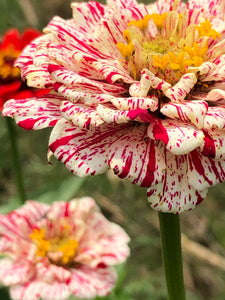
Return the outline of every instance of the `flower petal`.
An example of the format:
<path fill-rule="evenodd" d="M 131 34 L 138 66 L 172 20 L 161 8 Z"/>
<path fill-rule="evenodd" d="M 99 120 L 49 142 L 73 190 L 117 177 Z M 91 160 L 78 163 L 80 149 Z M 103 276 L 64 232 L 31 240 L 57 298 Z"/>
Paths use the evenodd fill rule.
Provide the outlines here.
<path fill-rule="evenodd" d="M 199 191 L 201 191 L 209 187 L 225 180 L 225 171 L 224 173 L 225 165 L 225 161 L 223 160 L 218 160 L 207 157 L 203 155 L 199 152 L 195 150 L 191 152 L 188 156 L 189 159 L 188 178 L 189 183 L 196 189 Z"/>
<path fill-rule="evenodd" d="M 196 190 L 196 187 L 191 185 L 190 179 L 187 175 L 191 174 L 187 160 L 187 155 L 174 155 L 168 151 L 166 149 L 164 153 L 165 157 L 164 159 L 166 164 L 164 181 L 155 186 L 153 186 L 147 189 L 147 196 L 152 208 L 163 212 L 180 213 L 186 210 L 192 209 L 199 203 L 203 200 L 207 193 L 207 189 L 205 187 L 201 187 L 200 190 Z M 196 174 L 192 174 L 192 181 L 196 181 Z"/>
<path fill-rule="evenodd" d="M 95 128 L 88 130 L 78 128 L 62 119 L 62 120 L 58 122 L 54 128 L 50 137 L 49 146 L 50 150 L 54 153 L 58 160 L 62 161 L 71 171 L 79 176 L 84 176 L 104 173 L 108 168 L 109 149 L 113 142 L 115 141 L 129 129 L 129 125 L 120 125 L 120 129 L 116 126 L 101 125 Z"/>
<path fill-rule="evenodd" d="M 0 260 L 0 280 L 4 285 L 8 286 L 17 284 L 21 284 L 25 283 L 30 280 L 30 279 L 35 273 L 35 266 L 30 263 L 22 261 L 20 263 L 18 262 L 13 262 L 7 258 L 5 258 Z"/>
<path fill-rule="evenodd" d="M 204 133 L 200 130 L 199 130 L 187 123 L 180 121 L 176 120 L 170 121 L 172 120 L 162 120 L 155 123 L 150 124 L 148 128 L 148 136 L 153 139 L 163 141 L 167 149 L 172 153 L 176 155 L 180 155 L 188 153 L 198 147 L 203 143 L 204 137 Z"/>
<path fill-rule="evenodd" d="M 202 129 L 204 123 L 204 119 L 205 115 L 207 112 L 208 108 L 208 104 L 204 101 L 188 101 L 181 103 L 177 103 L 171 102 L 164 105 L 163 106 L 160 110 L 161 113 L 172 119 L 178 119 L 186 123 L 187 122 L 189 121 L 194 124 L 197 128 Z"/>
<path fill-rule="evenodd" d="M 74 125 L 79 127 L 82 128 L 87 128 L 87 129 L 91 126 L 97 126 L 102 125 L 103 121 L 99 116 L 95 109 L 89 106 L 83 105 L 85 104 L 80 104 L 78 103 L 74 104 L 68 101 L 63 101 L 60 107 L 61 113 L 61 114 L 66 120 L 71 121 Z"/>
<path fill-rule="evenodd" d="M 27 130 L 34 129 L 34 130 L 41 129 L 48 127 L 54 126 L 61 117 L 59 109 L 61 102 L 61 98 L 57 96 L 46 95 L 38 98 L 23 99 L 11 100 L 7 101 L 4 107 L 2 114 L 5 116 L 9 116 L 15 119 L 18 125 Z"/>
<path fill-rule="evenodd" d="M 94 268 L 96 269 L 86 267 L 76 268 L 72 274 L 71 280 L 69 286 L 71 290 L 72 294 L 79 298 L 94 298 L 97 296 L 105 296 L 109 294 L 113 288 L 115 284 L 116 278 L 116 274 L 114 270 L 110 268 Z"/>
<path fill-rule="evenodd" d="M 7 236 L 27 238 L 27 237 L 33 228 L 34 224 L 48 211 L 49 207 L 47 204 L 43 204 L 35 201 L 27 201 L 22 207 L 14 211 L 13 211 L 7 215 L 0 215 L 0 233 L 3 235 L 7 235 Z"/>
<path fill-rule="evenodd" d="M 187 95 L 195 85 L 197 81 L 197 79 L 194 73 L 186 73 L 188 74 L 184 74 L 180 79 L 172 88 L 168 88 L 164 93 L 172 102 L 182 102 L 185 98 Z"/>
<path fill-rule="evenodd" d="M 11 287 L 10 290 L 10 295 L 12 299 L 29 300 L 37 300 L 41 298 L 43 300 L 66 300 L 71 294 L 71 292 L 67 284 L 59 282 L 54 282 L 50 284 L 48 284 L 38 280 L 34 280 L 30 282 L 28 283 L 30 284 L 22 285 L 16 285 Z"/>
<path fill-rule="evenodd" d="M 120 138 L 113 144 L 111 153 L 111 157 L 109 160 L 109 165 L 119 177 L 127 179 L 134 183 L 144 187 L 148 187 L 162 181 L 165 165 L 161 155 L 153 141 L 148 138 L 146 134 L 146 125 L 136 127 L 132 127 L 125 135 Z"/>
<path fill-rule="evenodd" d="M 225 128 L 225 107 L 218 106 L 220 107 L 214 106 L 216 107 L 209 107 L 208 111 L 205 116 L 204 122 L 204 126 L 202 126 L 206 129 L 212 129 L 214 128 L 219 130 Z"/>

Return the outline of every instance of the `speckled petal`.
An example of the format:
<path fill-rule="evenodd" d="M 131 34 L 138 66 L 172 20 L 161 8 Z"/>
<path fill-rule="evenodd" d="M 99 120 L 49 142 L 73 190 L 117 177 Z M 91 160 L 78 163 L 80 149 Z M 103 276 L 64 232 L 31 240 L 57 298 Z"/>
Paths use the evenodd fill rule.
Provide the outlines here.
<path fill-rule="evenodd" d="M 113 288 L 117 277 L 115 271 L 109 268 L 94 268 L 83 267 L 75 269 L 72 273 L 71 280 L 69 284 L 69 288 L 71 289 L 73 295 L 79 298 L 94 298 L 98 295 L 99 296 L 105 296 L 109 294 Z"/>
<path fill-rule="evenodd" d="M 78 128 L 69 123 L 64 120 L 60 120 L 54 128 L 50 137 L 49 146 L 50 150 L 54 153 L 58 160 L 62 161 L 72 172 L 80 176 L 84 176 L 104 173 L 108 168 L 109 149 L 114 141 L 115 141 L 129 129 L 129 125 L 120 125 L 120 127 L 112 125 L 101 125 L 94 129 L 87 130 Z"/>
<path fill-rule="evenodd" d="M 162 121 L 154 124 L 150 124 L 148 128 L 148 136 L 153 139 L 163 141 L 167 149 L 172 153 L 176 155 L 180 155 L 188 153 L 198 147 L 203 143 L 204 137 L 204 133 L 196 128 L 195 128 L 188 123 L 183 122 L 178 120 L 162 120 Z"/>
<path fill-rule="evenodd" d="M 197 79 L 194 73 L 187 73 L 189 74 L 184 74 L 176 84 L 172 87 L 166 90 L 164 93 L 172 102 L 183 102 L 185 98 L 187 95 L 195 85 L 197 81 Z"/>
<path fill-rule="evenodd" d="M 2 114 L 5 116 L 9 116 L 15 119 L 18 125 L 25 129 L 29 130 L 34 129 L 34 130 L 41 129 L 48 127 L 54 126 L 61 117 L 59 108 L 61 103 L 61 97 L 54 95 L 48 95 L 37 98 L 10 100 L 5 103 L 4 108 Z"/>
<path fill-rule="evenodd" d="M 225 165 L 225 161 L 223 160 L 217 160 L 203 155 L 199 152 L 195 150 L 188 155 L 189 162 L 188 175 L 188 180 L 191 185 L 198 190 L 201 191 L 209 187 L 225 180 L 225 171 L 224 173 Z"/>
<path fill-rule="evenodd" d="M 225 159 L 225 136 L 224 132 L 225 131 L 212 129 L 205 132 L 205 137 L 204 142 L 201 146 L 200 149 L 202 153 L 206 156 L 208 156 L 216 159 L 223 160 Z"/>
<path fill-rule="evenodd" d="M 165 81 L 155 76 L 152 72 L 147 69 L 144 69 L 141 73 L 141 78 L 140 82 L 134 83 L 130 86 L 129 91 L 130 95 L 133 97 L 146 97 L 151 87 L 158 90 L 162 90 L 163 92 L 167 90 L 171 87 L 171 85 Z"/>
<path fill-rule="evenodd" d="M 25 205 L 15 211 L 13 211 L 7 215 L 0 215 L 0 232 L 2 235 L 6 235 L 8 236 L 25 238 L 26 239 L 28 234 L 32 231 L 34 224 L 46 213 L 49 208 L 50 207 L 46 204 L 41 203 L 34 201 L 27 201 Z"/>
<path fill-rule="evenodd" d="M 205 116 L 204 121 L 204 126 L 202 126 L 206 129 L 210 129 L 212 128 L 220 130 L 225 128 L 225 108 L 224 106 L 216 107 L 217 106 L 213 107 L 214 106 L 210 107 L 209 107 L 208 111 Z"/>
<path fill-rule="evenodd" d="M 112 97 L 112 99 L 110 101 L 114 106 L 121 110 L 127 110 L 146 109 L 150 109 L 150 111 L 154 112 L 158 107 L 158 98 L 155 96 L 151 96 L 153 97 L 147 97 L 143 98 L 137 97 L 127 97 L 129 98 L 123 97 L 125 98 Z"/>
<path fill-rule="evenodd" d="M 94 107 L 87 106 L 83 104 L 79 104 L 79 103 L 74 104 L 68 101 L 63 101 L 60 107 L 62 117 L 69 121 L 72 121 L 73 124 L 81 128 L 88 128 L 91 126 L 97 126 L 102 125 L 103 121 L 99 116 Z"/>
<path fill-rule="evenodd" d="M 18 284 L 22 284 L 30 280 L 30 279 L 35 273 L 35 268 L 33 264 L 31 263 L 23 261 L 19 262 L 13 262 L 7 258 L 5 258 L 0 260 L 0 279 L 1 283 L 7 286 Z"/>
<path fill-rule="evenodd" d="M 164 175 L 165 165 L 160 152 L 157 148 L 153 141 L 148 138 L 146 132 L 146 125 L 139 126 L 131 128 L 128 133 L 119 139 L 113 144 L 111 156 L 109 160 L 109 165 L 119 177 L 128 179 L 132 182 L 139 185 L 144 187 L 148 187 L 162 181 Z"/>
<path fill-rule="evenodd" d="M 177 103 L 171 102 L 164 105 L 162 107 L 160 110 L 161 113 L 172 119 L 178 119 L 186 123 L 187 122 L 189 121 L 194 124 L 197 128 L 202 129 L 204 123 L 205 113 L 206 115 L 208 109 L 208 105 L 207 102 L 203 101 L 188 101 L 181 103 Z"/>
<path fill-rule="evenodd" d="M 70 287 L 69 289 L 68 284 L 63 283 L 59 282 L 46 283 L 42 281 L 36 280 L 34 280 L 25 285 L 16 285 L 11 287 L 10 290 L 10 295 L 13 300 L 37 300 L 41 298 L 43 300 L 66 300 L 71 294 Z"/>
<path fill-rule="evenodd" d="M 207 189 L 196 190 L 196 188 L 192 186 L 190 181 L 188 181 L 187 173 L 189 172 L 189 168 L 187 160 L 187 155 L 175 155 L 165 150 L 164 152 L 166 165 L 165 172 L 165 177 L 163 183 L 159 183 L 158 185 L 150 187 L 147 191 L 148 200 L 153 208 L 163 212 L 180 213 L 184 211 L 192 209 L 199 203 L 203 200 L 207 193 Z M 192 176 L 194 182 L 196 179 L 196 173 L 195 176 Z"/>
<path fill-rule="evenodd" d="M 48 70 L 47 64 L 49 60 L 47 56 L 47 49 L 43 46 L 53 40 L 48 37 L 50 36 L 45 35 L 38 38 L 25 48 L 19 58 L 17 59 L 16 64 L 21 70 L 22 78 L 26 79 L 28 85 L 33 87 L 42 88 L 50 87 L 52 82 Z M 34 57 L 38 57 L 37 58 L 38 63 L 34 64 Z"/>
<path fill-rule="evenodd" d="M 55 65 L 49 65 L 48 69 L 54 82 L 54 89 L 61 94 L 67 96 L 67 98 L 71 98 L 70 91 L 81 91 L 85 90 L 86 92 L 95 93 L 107 93 L 111 95 L 119 95 L 125 93 L 126 89 L 121 85 L 113 85 L 99 81 L 89 79 L 79 75 L 63 67 Z"/>

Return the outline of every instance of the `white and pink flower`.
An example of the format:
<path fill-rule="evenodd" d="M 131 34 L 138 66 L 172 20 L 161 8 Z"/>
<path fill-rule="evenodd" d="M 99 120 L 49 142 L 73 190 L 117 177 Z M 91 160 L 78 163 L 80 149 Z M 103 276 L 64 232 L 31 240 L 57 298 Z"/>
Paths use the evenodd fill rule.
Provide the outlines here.
<path fill-rule="evenodd" d="M 92 198 L 85 197 L 78 199 L 74 199 L 69 202 L 56 202 L 50 205 L 34 201 L 27 201 L 25 205 L 7 215 L 0 215 L 0 252 L 8 257 L 0 259 L 0 281 L 5 285 L 10 287 L 10 295 L 12 299 L 29 300 L 41 299 L 46 300 L 58 300 L 67 299 L 72 295 L 81 298 L 92 298 L 109 294 L 116 282 L 116 273 L 113 266 L 126 260 L 129 255 L 129 238 L 123 229 L 118 225 L 107 220 L 102 214 Z"/>
<path fill-rule="evenodd" d="M 37 39 L 27 47 L 16 64 L 21 68 L 22 75 L 29 85 L 38 88 L 49 88 L 53 91 L 48 96 L 6 102 L 3 115 L 14 117 L 18 125 L 26 129 L 39 129 L 53 125 L 49 143 L 49 150 L 74 173 L 80 176 L 101 174 L 111 167 L 118 176 L 147 189 L 147 196 L 153 208 L 160 211 L 178 213 L 191 209 L 203 200 L 209 187 L 225 180 L 225 23 L 225 0 L 219 0 L 191 0 L 186 4 L 173 0 L 160 0 L 154 4 L 146 6 L 131 0 L 113 0 L 104 5 L 94 2 L 72 4 L 73 18 L 67 21 L 56 16 L 44 30 L 45 35 Z"/>

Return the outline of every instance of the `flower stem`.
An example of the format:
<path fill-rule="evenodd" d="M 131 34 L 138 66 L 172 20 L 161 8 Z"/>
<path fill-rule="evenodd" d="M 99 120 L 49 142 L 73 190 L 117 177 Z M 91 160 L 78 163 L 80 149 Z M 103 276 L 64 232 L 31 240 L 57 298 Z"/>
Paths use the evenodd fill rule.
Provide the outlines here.
<path fill-rule="evenodd" d="M 22 205 L 24 203 L 26 199 L 24 185 L 22 174 L 22 172 L 19 158 L 17 140 L 16 135 L 16 131 L 14 126 L 14 122 L 12 118 L 6 117 L 6 122 L 8 130 L 9 137 L 11 145 L 11 151 L 13 167 L 14 169 L 16 182 L 19 196 Z"/>
<path fill-rule="evenodd" d="M 161 237 L 162 250 L 164 265 L 168 294 L 168 300 L 185 300 L 185 291 L 183 275 L 182 253 L 181 246 L 181 241 L 180 222 L 179 215 L 168 213 L 163 213 L 159 212 L 159 217 Z"/>

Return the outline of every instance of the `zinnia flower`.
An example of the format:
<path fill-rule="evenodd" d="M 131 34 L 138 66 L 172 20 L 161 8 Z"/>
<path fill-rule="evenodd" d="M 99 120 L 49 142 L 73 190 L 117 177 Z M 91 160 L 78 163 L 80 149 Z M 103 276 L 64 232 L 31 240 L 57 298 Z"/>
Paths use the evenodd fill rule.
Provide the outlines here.
<path fill-rule="evenodd" d="M 98 295 L 103 296 L 108 294 L 114 286 L 116 279 L 116 272 L 112 266 L 125 261 L 130 252 L 127 245 L 129 238 L 123 229 L 118 225 L 107 220 L 102 214 L 92 198 L 84 197 L 67 202 L 56 202 L 50 205 L 34 201 L 27 201 L 25 205 L 7 215 L 0 215 L 0 251 L 9 257 L 0 259 L 0 282 L 10 287 L 10 295 L 12 299 L 29 300 L 41 299 L 46 300 L 55 300 L 68 299 L 71 294 L 81 298 L 93 298 Z"/>
<path fill-rule="evenodd" d="M 186 4 L 174 0 L 159 1 L 154 4 L 146 6 L 131 0 L 113 0 L 104 5 L 96 2 L 80 3 L 72 3 L 73 18 L 67 21 L 56 16 L 44 30 L 45 34 L 30 44 L 19 58 L 17 64 L 21 69 L 22 75 L 30 86 L 41 88 L 50 87 L 53 93 L 47 97 L 32 98 L 17 102 L 13 100 L 7 103 L 4 110 L 4 115 L 14 117 L 20 126 L 27 129 L 38 129 L 54 125 L 49 144 L 50 151 L 73 172 L 79 176 L 101 174 L 111 167 L 118 176 L 147 189 L 147 196 L 153 208 L 160 211 L 178 213 L 189 210 L 202 201 L 207 194 L 207 188 L 225 180 L 225 175 L 225 81 L 225 1 L 191 0 Z"/>
<path fill-rule="evenodd" d="M 7 31 L 0 42 L 0 111 L 2 111 L 3 105 L 7 100 L 12 98 L 17 99 L 21 99 L 40 95 L 44 93 L 44 91 L 31 89 L 26 84 L 21 81 L 20 71 L 19 68 L 14 66 L 15 61 L 21 53 L 24 47 L 37 37 L 40 36 L 40 32 L 35 29 L 31 28 L 27 29 L 20 35 L 16 28 L 12 28 Z"/>

